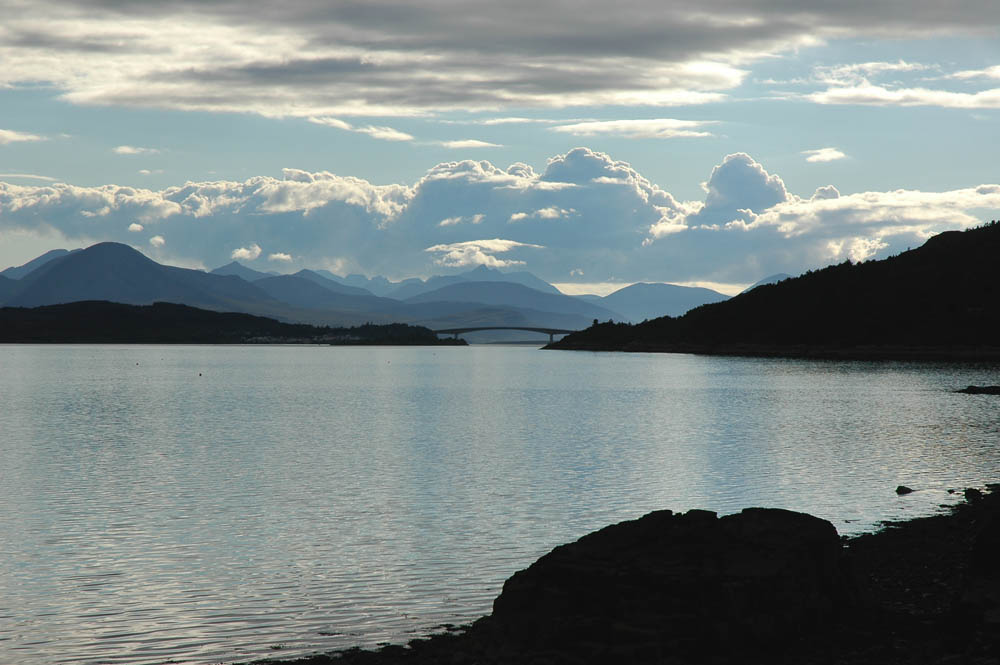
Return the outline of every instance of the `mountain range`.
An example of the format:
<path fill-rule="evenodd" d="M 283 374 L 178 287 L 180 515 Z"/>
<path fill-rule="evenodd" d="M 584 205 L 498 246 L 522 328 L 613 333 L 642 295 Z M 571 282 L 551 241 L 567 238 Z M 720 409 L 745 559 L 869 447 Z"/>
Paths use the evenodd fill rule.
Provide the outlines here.
<path fill-rule="evenodd" d="M 73 302 L 101 300 L 135 305 L 168 302 L 217 311 L 238 312 L 270 317 L 280 321 L 339 326 L 396 322 L 416 324 L 435 329 L 474 326 L 522 326 L 582 329 L 595 320 L 640 320 L 658 314 L 680 312 L 698 304 L 726 299 L 725 295 L 709 290 L 665 284 L 634 284 L 603 298 L 569 296 L 528 272 L 502 272 L 482 266 L 460 274 L 394 282 L 380 278 L 342 278 L 323 270 L 306 270 L 284 275 L 253 270 L 235 261 L 209 272 L 159 264 L 128 245 L 106 242 L 79 250 L 52 250 L 25 264 L 0 272 L 0 305 L 8 307 L 35 307 Z M 518 337 L 537 338 L 537 333 L 498 331 L 469 335 L 475 339 L 511 340 Z M 383 296 L 357 285 L 361 282 L 376 288 Z"/>
<path fill-rule="evenodd" d="M 568 336 L 549 346 L 562 349 L 659 351 L 879 358 L 1000 358 L 1000 266 L 1000 223 L 994 222 L 974 229 L 944 232 L 928 239 L 922 246 L 882 260 L 857 263 L 846 262 L 753 288 L 727 301 L 699 306 L 678 317 L 662 317 L 636 325 L 602 323 Z"/>

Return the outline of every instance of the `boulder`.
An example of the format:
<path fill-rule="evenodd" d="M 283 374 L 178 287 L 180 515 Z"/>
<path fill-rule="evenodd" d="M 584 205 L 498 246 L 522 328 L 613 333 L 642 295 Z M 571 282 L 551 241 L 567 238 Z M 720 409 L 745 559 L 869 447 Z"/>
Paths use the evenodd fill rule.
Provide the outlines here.
<path fill-rule="evenodd" d="M 777 509 L 750 508 L 719 519 L 714 512 L 693 510 L 681 515 L 659 510 L 636 520 L 616 524 L 559 547 L 508 579 L 494 603 L 492 621 L 507 641 L 526 651 L 561 653 L 567 662 L 650 662 L 679 656 L 696 661 L 719 661 L 781 653 L 833 628 L 857 603 L 855 587 L 846 568 L 841 540 L 831 523 L 806 514 Z"/>

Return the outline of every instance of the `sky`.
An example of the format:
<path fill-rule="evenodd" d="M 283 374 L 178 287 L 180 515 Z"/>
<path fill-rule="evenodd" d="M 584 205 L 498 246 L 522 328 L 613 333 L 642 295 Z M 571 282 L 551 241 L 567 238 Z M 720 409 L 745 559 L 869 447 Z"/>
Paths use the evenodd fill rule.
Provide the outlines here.
<path fill-rule="evenodd" d="M 457 273 L 480 265 L 531 272 L 570 293 L 604 293 L 638 280 L 703 285 L 731 293 L 766 276 L 890 256 L 944 230 L 967 228 L 1000 217 L 1000 4 L 992 0 L 822 0 L 583 1 L 373 0 L 352 1 L 0 0 L 0 268 L 23 263 L 49 249 L 82 247 L 104 240 L 128 243 L 159 262 L 210 269 L 235 259 L 255 269 L 293 272 L 304 267 L 398 278 Z"/>

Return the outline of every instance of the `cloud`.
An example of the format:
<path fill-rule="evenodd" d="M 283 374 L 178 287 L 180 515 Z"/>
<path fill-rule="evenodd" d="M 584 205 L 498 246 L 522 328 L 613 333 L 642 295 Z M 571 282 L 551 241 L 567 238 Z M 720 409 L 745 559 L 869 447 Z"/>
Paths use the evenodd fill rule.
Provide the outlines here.
<path fill-rule="evenodd" d="M 541 246 L 496 238 L 488 240 L 478 240 L 436 245 L 425 249 L 426 252 L 437 253 L 441 255 L 434 260 L 437 265 L 449 267 L 462 267 L 482 265 L 493 268 L 499 268 L 525 264 L 525 261 L 510 259 L 497 259 L 493 254 L 508 252 L 517 248 L 545 249 Z"/>
<path fill-rule="evenodd" d="M 900 60 L 896 62 L 873 62 L 846 64 L 831 66 L 818 66 L 813 69 L 814 78 L 822 82 L 839 85 L 855 85 L 866 83 L 870 77 L 878 76 L 887 73 L 925 71 L 933 67 L 919 63 L 910 63 Z"/>
<path fill-rule="evenodd" d="M 115 154 L 128 156 L 152 154 L 158 154 L 160 150 L 152 148 L 131 146 L 127 145 L 121 145 L 111 149 Z"/>
<path fill-rule="evenodd" d="M 986 68 L 977 70 L 965 70 L 953 73 L 944 78 L 963 79 L 981 78 L 1000 79 L 1000 64 Z"/>
<path fill-rule="evenodd" d="M 845 153 L 835 148 L 829 147 L 827 148 L 815 149 L 802 151 L 802 154 L 806 155 L 806 161 L 811 163 L 836 161 L 846 157 Z"/>
<path fill-rule="evenodd" d="M 165 172 L 161 169 L 152 170 L 146 169 L 139 169 L 138 174 L 146 176 L 156 174 L 162 174 Z"/>
<path fill-rule="evenodd" d="M 4 145 L 21 142 L 35 142 L 48 140 L 43 136 L 11 130 L 0 129 L 0 145 Z"/>
<path fill-rule="evenodd" d="M 663 118 L 604 121 L 592 121 L 554 126 L 550 130 L 584 137 L 601 136 L 615 136 L 634 139 L 700 138 L 713 136 L 710 132 L 698 131 L 697 128 L 713 123 L 706 121 L 696 121 Z"/>
<path fill-rule="evenodd" d="M 541 170 L 519 161 L 505 167 L 483 160 L 457 160 L 436 164 L 414 183 L 379 185 L 347 175 L 286 169 L 283 178 L 256 176 L 243 181 L 191 182 L 158 190 L 110 185 L 83 188 L 54 182 L 29 186 L 0 182 L 0 234 L 39 233 L 60 237 L 65 244 L 110 240 L 134 243 L 133 223 L 170 241 L 171 258 L 191 265 L 218 266 L 234 259 L 234 247 L 247 261 L 265 255 L 261 247 L 276 247 L 305 267 L 335 267 L 338 273 L 382 274 L 394 279 L 433 274 L 470 265 L 521 266 L 550 281 L 561 281 L 581 267 L 593 283 L 655 281 L 747 284 L 779 271 L 792 274 L 848 258 L 877 257 L 915 246 L 934 233 L 976 225 L 1000 213 L 1000 184 L 986 184 L 945 191 L 841 192 L 831 184 L 800 194 L 789 191 L 781 177 L 744 152 L 727 155 L 707 174 L 702 201 L 679 201 L 628 163 L 582 146 L 552 157 Z"/>
<path fill-rule="evenodd" d="M 241 247 L 235 250 L 231 254 L 231 258 L 234 260 L 244 260 L 249 261 L 256 260 L 261 255 L 262 251 L 261 247 L 255 243 L 254 243 L 247 247 Z"/>
<path fill-rule="evenodd" d="M 509 218 L 509 222 L 519 222 L 530 218 L 548 220 L 566 218 L 576 211 L 572 209 L 565 209 L 552 206 L 539 209 L 531 213 L 520 212 L 512 214 Z"/>
<path fill-rule="evenodd" d="M 19 173 L 0 173 L 0 178 L 24 179 L 45 181 L 50 182 L 56 182 L 58 179 L 51 177 L 42 175 Z"/>
<path fill-rule="evenodd" d="M 441 145 L 448 148 L 455 149 L 488 148 L 503 147 L 502 145 L 474 139 L 467 139 L 463 140 L 442 141 Z"/>
<path fill-rule="evenodd" d="M 132 222 L 134 223 L 129 224 L 127 231 L 132 232 L 141 232 L 144 230 L 144 226 L 141 224 Z"/>
<path fill-rule="evenodd" d="M 149 244 L 156 248 L 160 248 L 164 246 L 166 242 L 163 236 L 159 235 L 155 235 L 149 239 Z"/>
<path fill-rule="evenodd" d="M 294 259 L 290 254 L 278 252 L 279 253 L 272 253 L 268 255 L 268 261 L 275 262 L 290 262 Z"/>
<path fill-rule="evenodd" d="M 464 223 L 475 224 L 480 224 L 486 216 L 480 213 L 467 217 L 460 216 L 447 218 L 439 222 L 437 226 L 441 227 L 452 226 Z"/>
<path fill-rule="evenodd" d="M 991 109 L 1000 108 L 1000 88 L 990 89 L 973 93 L 957 92 L 924 88 L 888 88 L 866 83 L 855 86 L 834 87 L 827 90 L 807 95 L 808 99 L 819 104 L 840 105 L 901 106 L 934 106 L 948 108 L 971 109 Z"/>
<path fill-rule="evenodd" d="M 778 0 L 713 0 L 699 9 L 663 6 L 640 0 L 617 3 L 583 0 L 568 10 L 560 3 L 499 3 L 451 0 L 423 3 L 373 2 L 329 4 L 307 0 L 285 3 L 280 11 L 257 3 L 235 21 L 229 0 L 127 5 L 99 0 L 49 0 L 43 12 L 25 12 L 19 0 L 0 0 L 4 20 L 2 86 L 48 84 L 73 104 L 261 114 L 270 117 L 376 117 L 427 116 L 444 111 L 485 111 L 600 106 L 670 106 L 719 102 L 746 78 L 745 65 L 844 35 L 859 38 L 981 34 L 1000 22 L 1000 10 L 992 0 L 969 0 L 960 4 L 922 2 L 905 10 L 885 3 L 809 3 L 792 6 Z"/>
<path fill-rule="evenodd" d="M 414 141 L 414 136 L 387 126 L 376 126 L 372 125 L 360 126 L 355 126 L 350 123 L 334 117 L 318 117 L 314 116 L 309 118 L 309 122 L 348 131 L 365 134 L 376 139 L 394 142 Z"/>

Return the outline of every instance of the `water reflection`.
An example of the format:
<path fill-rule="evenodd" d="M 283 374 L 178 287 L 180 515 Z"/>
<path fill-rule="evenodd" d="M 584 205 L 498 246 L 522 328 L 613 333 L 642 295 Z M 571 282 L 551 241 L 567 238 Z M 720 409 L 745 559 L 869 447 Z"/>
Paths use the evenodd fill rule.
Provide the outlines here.
<path fill-rule="evenodd" d="M 733 511 L 752 504 L 812 511 L 851 533 L 882 519 L 926 512 L 950 498 L 944 490 L 998 478 L 1000 426 L 994 397 L 955 395 L 949 390 L 974 383 L 995 383 L 995 368 L 706 358 L 686 356 L 545 353 L 526 348 L 376 349 L 193 347 L 7 347 L 0 348 L 0 433 L 0 662 L 212 663 L 274 655 L 291 656 L 358 644 L 403 640 L 444 623 L 461 623 L 487 612 L 504 579 L 552 547 L 606 524 L 661 508 Z M 901 499 L 891 491 L 900 483 L 922 490 Z"/>

